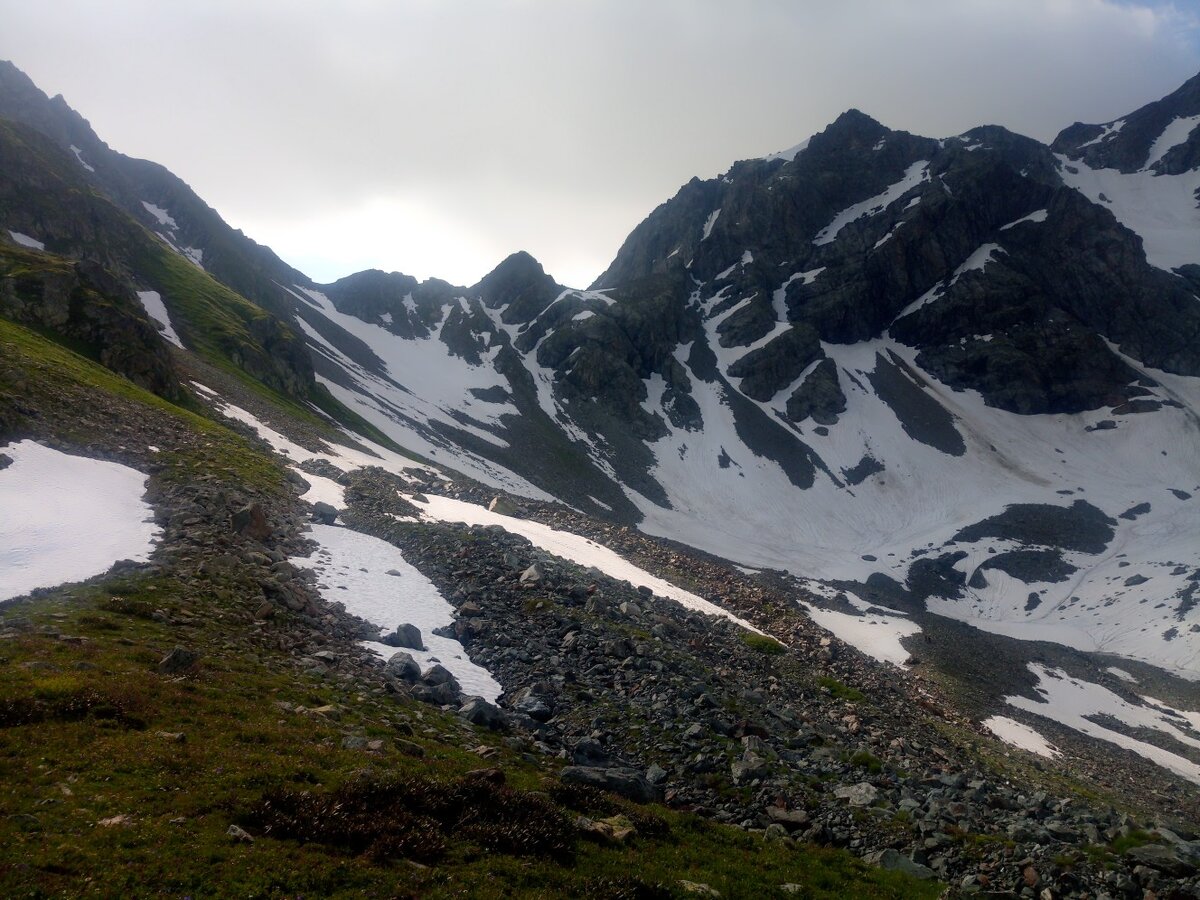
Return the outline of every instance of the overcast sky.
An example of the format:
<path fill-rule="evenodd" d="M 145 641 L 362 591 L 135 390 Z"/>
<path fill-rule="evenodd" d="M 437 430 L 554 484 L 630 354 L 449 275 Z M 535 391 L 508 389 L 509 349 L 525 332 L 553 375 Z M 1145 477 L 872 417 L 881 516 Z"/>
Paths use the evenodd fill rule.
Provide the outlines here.
<path fill-rule="evenodd" d="M 527 249 L 561 282 L 584 287 L 604 269 L 630 230 L 693 175 L 712 178 L 735 161 L 793 146 L 853 106 L 891 126 L 938 138 L 993 122 L 1046 141 L 1073 121 L 1105 122 L 1161 96 L 1200 70 L 1200 4 L 1098 0 L 737 0 L 206 0 L 186 4 L 153 0 L 0 0 L 0 57 L 11 59 L 51 95 L 61 92 L 115 150 L 161 162 L 185 180 L 230 222 L 321 282 L 372 266 L 471 285 L 511 251 Z"/>

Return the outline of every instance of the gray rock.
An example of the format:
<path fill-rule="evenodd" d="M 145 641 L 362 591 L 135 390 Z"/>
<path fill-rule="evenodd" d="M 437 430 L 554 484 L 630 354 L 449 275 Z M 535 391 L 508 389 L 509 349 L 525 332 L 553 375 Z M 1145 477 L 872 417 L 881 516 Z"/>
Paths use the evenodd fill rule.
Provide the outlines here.
<path fill-rule="evenodd" d="M 319 501 L 313 504 L 313 512 L 312 517 L 315 522 L 327 525 L 333 525 L 339 515 L 339 511 L 332 505 L 322 501 Z"/>
<path fill-rule="evenodd" d="M 505 714 L 498 707 L 479 697 L 472 697 L 465 702 L 458 712 L 460 716 L 475 725 L 495 730 L 503 729 L 507 724 Z"/>
<path fill-rule="evenodd" d="M 236 842 L 247 843 L 254 843 L 254 837 L 236 824 L 231 824 L 227 830 L 226 835 Z"/>
<path fill-rule="evenodd" d="M 393 633 L 381 637 L 381 642 L 390 647 L 404 648 L 420 650 L 425 649 L 421 632 L 417 627 L 411 624 L 401 624 Z"/>
<path fill-rule="evenodd" d="M 1175 877 L 1189 876 L 1197 871 L 1197 864 L 1180 845 L 1167 846 L 1156 844 L 1147 844 L 1127 850 L 1125 858 L 1137 864 L 1148 866 Z"/>
<path fill-rule="evenodd" d="M 194 651 L 176 646 L 158 663 L 158 672 L 165 675 L 175 674 L 192 669 L 199 660 L 199 655 Z"/>
<path fill-rule="evenodd" d="M 410 654 L 403 652 L 397 652 L 388 659 L 385 665 L 385 671 L 394 677 L 413 684 L 421 678 L 420 666 Z"/>
<path fill-rule="evenodd" d="M 730 768 L 733 781 L 738 784 L 743 784 L 765 776 L 768 770 L 768 760 L 748 749 L 741 759 L 733 762 Z"/>
<path fill-rule="evenodd" d="M 514 709 L 523 713 L 538 722 L 547 722 L 552 718 L 554 713 L 553 708 L 543 699 L 534 695 L 529 695 L 514 703 Z"/>
<path fill-rule="evenodd" d="M 520 582 L 524 584 L 535 584 L 541 581 L 544 576 L 542 571 L 535 563 L 526 569 L 520 576 Z"/>
<path fill-rule="evenodd" d="M 495 496 L 489 504 L 488 510 L 498 514 L 513 517 L 520 517 L 523 513 L 521 507 L 506 498 L 499 496 Z"/>
<path fill-rule="evenodd" d="M 801 809 L 785 809 L 781 807 L 774 806 L 767 808 L 767 815 L 774 823 L 778 823 L 789 830 L 796 830 L 809 824 L 810 818 L 807 812 Z"/>
<path fill-rule="evenodd" d="M 568 766 L 561 771 L 560 777 L 563 782 L 569 784 L 580 784 L 607 790 L 640 803 L 660 801 L 662 793 L 659 787 L 650 783 L 635 770 L 623 768 L 599 768 L 584 766 Z"/>
<path fill-rule="evenodd" d="M 868 855 L 865 860 L 887 870 L 899 871 L 921 880 L 929 880 L 936 877 L 936 873 L 930 868 L 915 861 L 911 858 L 896 850 L 890 848 Z"/>
<path fill-rule="evenodd" d="M 868 782 L 861 782 L 853 785 L 840 785 L 834 789 L 834 796 L 847 801 L 851 806 L 862 807 L 869 807 L 878 799 L 878 790 Z"/>
<path fill-rule="evenodd" d="M 457 688 L 456 684 L 447 682 L 433 685 L 417 684 L 412 688 L 412 695 L 414 699 L 434 705 L 441 706 L 457 706 L 461 701 L 461 693 Z"/>
<path fill-rule="evenodd" d="M 572 750 L 572 761 L 579 766 L 598 768 L 606 767 L 610 761 L 610 757 L 599 742 L 592 738 L 584 738 L 576 742 Z"/>
<path fill-rule="evenodd" d="M 460 686 L 450 671 L 440 664 L 434 664 L 422 674 L 421 680 L 427 685 L 431 686 L 445 684 L 450 684 L 455 690 L 459 690 Z"/>

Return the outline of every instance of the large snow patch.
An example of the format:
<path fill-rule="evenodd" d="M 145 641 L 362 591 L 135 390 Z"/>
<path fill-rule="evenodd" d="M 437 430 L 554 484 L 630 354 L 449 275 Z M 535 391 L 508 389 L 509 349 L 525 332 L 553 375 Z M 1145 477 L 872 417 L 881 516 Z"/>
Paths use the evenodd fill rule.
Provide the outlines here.
<path fill-rule="evenodd" d="M 0 472 L 0 601 L 27 594 L 34 589 L 83 580 L 105 572 L 119 559 L 146 561 L 160 532 L 152 522 L 153 510 L 143 500 L 147 481 L 145 474 L 119 464 L 71 455 L 26 440 L 0 449 L 14 461 Z"/>
<path fill-rule="evenodd" d="M 320 546 L 311 557 L 292 558 L 294 564 L 313 568 L 321 578 L 320 591 L 325 600 L 341 602 L 348 611 L 389 632 L 402 624 L 411 624 L 420 629 L 427 650 L 405 650 L 425 668 L 438 661 L 455 676 L 464 693 L 495 701 L 503 689 L 487 670 L 471 662 L 461 644 L 454 640 L 433 634 L 433 629 L 452 624 L 452 607 L 441 595 L 434 584 L 406 561 L 399 549 L 380 539 L 342 527 L 313 524 L 312 537 Z M 364 642 L 365 646 L 386 658 L 398 650 L 376 642 Z"/>

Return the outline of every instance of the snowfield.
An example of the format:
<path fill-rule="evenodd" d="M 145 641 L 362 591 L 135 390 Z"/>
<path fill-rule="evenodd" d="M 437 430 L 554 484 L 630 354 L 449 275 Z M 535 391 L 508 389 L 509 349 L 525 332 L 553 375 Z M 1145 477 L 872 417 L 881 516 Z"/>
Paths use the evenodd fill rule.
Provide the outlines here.
<path fill-rule="evenodd" d="M 1061 752 L 1042 737 L 1037 731 L 1022 723 L 1005 716 L 991 716 L 980 723 L 1004 742 L 1037 755 L 1049 758 L 1061 755 Z"/>
<path fill-rule="evenodd" d="M 152 523 L 153 511 L 143 500 L 147 478 L 143 473 L 116 463 L 70 455 L 27 440 L 0 448 L 14 462 L 0 471 L 0 601 L 26 594 L 35 589 L 79 581 L 104 573 L 118 560 L 147 561 L 161 530 Z"/>
<path fill-rule="evenodd" d="M 320 547 L 312 556 L 292 558 L 293 564 L 314 569 L 320 577 L 320 592 L 325 601 L 342 603 L 348 611 L 382 628 L 385 634 L 404 624 L 411 624 L 420 629 L 427 650 L 405 650 L 425 669 L 439 662 L 454 675 L 465 695 L 479 696 L 493 703 L 502 691 L 500 684 L 483 668 L 471 662 L 460 642 L 433 634 L 433 628 L 452 624 L 453 609 L 437 590 L 436 586 L 406 561 L 399 549 L 380 539 L 338 526 L 312 525 L 310 534 Z M 363 642 L 364 646 L 386 659 L 399 650 L 377 642 Z"/>
<path fill-rule="evenodd" d="M 1040 679 L 1035 690 L 1043 698 L 1040 702 L 1021 696 L 1006 697 L 1006 702 L 1015 707 L 1057 722 L 1091 737 L 1106 741 L 1131 751 L 1187 779 L 1200 784 L 1200 766 L 1185 757 L 1098 723 L 1096 719 L 1111 718 L 1129 728 L 1155 730 L 1184 746 L 1200 750 L 1200 713 L 1174 710 L 1150 698 L 1139 704 L 1131 703 L 1104 687 L 1069 676 L 1061 670 L 1032 663 L 1027 667 Z"/>

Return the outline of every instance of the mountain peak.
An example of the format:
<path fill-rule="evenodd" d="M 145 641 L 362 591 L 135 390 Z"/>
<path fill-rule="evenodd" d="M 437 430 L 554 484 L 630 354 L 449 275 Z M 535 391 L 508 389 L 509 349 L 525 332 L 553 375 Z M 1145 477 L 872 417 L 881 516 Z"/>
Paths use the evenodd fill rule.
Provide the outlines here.
<path fill-rule="evenodd" d="M 492 308 L 506 307 L 503 314 L 504 321 L 527 321 L 542 311 L 559 293 L 560 288 L 533 256 L 525 251 L 517 251 L 506 258 L 481 280 L 472 290 L 478 292 L 485 304 Z"/>

